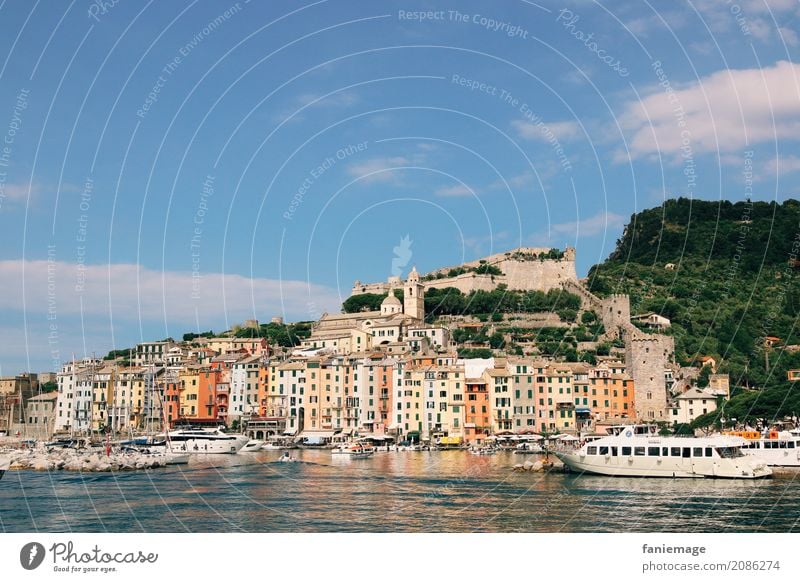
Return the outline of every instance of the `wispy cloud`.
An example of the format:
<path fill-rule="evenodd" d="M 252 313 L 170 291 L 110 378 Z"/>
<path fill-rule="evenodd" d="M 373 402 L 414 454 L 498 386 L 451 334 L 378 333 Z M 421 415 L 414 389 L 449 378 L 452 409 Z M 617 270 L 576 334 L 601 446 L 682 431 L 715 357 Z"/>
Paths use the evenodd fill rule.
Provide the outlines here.
<path fill-rule="evenodd" d="M 580 137 L 581 133 L 580 125 L 575 121 L 546 122 L 542 120 L 538 122 L 530 121 L 515 120 L 511 123 L 518 136 L 523 139 L 550 142 L 553 135 L 558 141 L 565 142 Z"/>
<path fill-rule="evenodd" d="M 300 107 L 307 105 L 314 107 L 348 107 L 357 104 L 360 100 L 359 96 L 355 92 L 349 91 L 343 91 L 324 96 L 317 94 L 312 94 L 308 93 L 298 96 L 297 101 Z"/>
<path fill-rule="evenodd" d="M 197 279 L 191 272 L 173 271 L 159 271 L 133 264 L 79 265 L 63 262 L 49 263 L 43 260 L 0 260 L 0 279 L 8 283 L 0 297 L 0 310 L 25 311 L 30 314 L 47 313 L 53 308 L 59 316 L 80 314 L 93 318 L 100 317 L 124 320 L 163 321 L 188 324 L 229 320 L 236 322 L 255 316 L 278 315 L 300 319 L 317 318 L 322 311 L 339 311 L 339 295 L 330 288 L 301 281 L 245 277 L 240 275 L 225 275 L 218 273 L 202 273 Z"/>
<path fill-rule="evenodd" d="M 762 177 L 766 174 L 779 176 L 800 171 L 800 157 L 792 155 L 772 159 L 765 164 L 765 172 L 759 173 Z"/>
<path fill-rule="evenodd" d="M 426 153 L 420 152 L 410 156 L 392 156 L 376 157 L 350 164 L 346 167 L 346 171 L 350 176 L 361 179 L 361 183 L 401 183 L 401 171 L 394 171 L 400 168 L 425 166 L 427 162 Z"/>
<path fill-rule="evenodd" d="M 475 196 L 479 193 L 473 189 L 471 189 L 467 186 L 462 184 L 457 184 L 438 188 L 433 192 L 438 196 L 449 197 L 462 197 Z"/>
<path fill-rule="evenodd" d="M 681 149 L 690 146 L 692 153 L 726 153 L 777 139 L 796 140 L 800 134 L 800 65 L 783 61 L 762 69 L 721 70 L 683 87 L 673 87 L 675 95 L 671 98 L 661 87 L 654 88 L 651 94 L 638 101 L 629 102 L 619 116 L 620 124 L 629 135 L 629 155 L 633 158 L 654 156 L 660 154 L 670 157 L 681 155 Z M 626 160 L 628 155 L 618 151 L 617 159 Z"/>
<path fill-rule="evenodd" d="M 591 237 L 602 233 L 610 229 L 614 230 L 620 228 L 624 225 L 625 217 L 612 212 L 599 212 L 593 216 L 575 221 L 555 224 L 551 225 L 551 230 L 554 234 L 561 235 L 566 235 L 574 238 Z"/>
<path fill-rule="evenodd" d="M 18 205 L 24 203 L 29 200 L 29 195 L 31 201 L 35 200 L 43 191 L 42 185 L 36 182 L 32 183 L 27 182 L 23 183 L 0 183 L 0 206 L 7 204 L 11 204 Z"/>

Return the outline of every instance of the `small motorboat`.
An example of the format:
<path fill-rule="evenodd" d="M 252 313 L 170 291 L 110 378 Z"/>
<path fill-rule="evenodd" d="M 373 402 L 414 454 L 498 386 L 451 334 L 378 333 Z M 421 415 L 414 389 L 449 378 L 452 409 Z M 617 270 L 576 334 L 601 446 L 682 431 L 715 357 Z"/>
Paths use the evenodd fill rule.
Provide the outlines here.
<path fill-rule="evenodd" d="M 280 462 L 295 462 L 296 460 L 294 457 L 290 456 L 288 452 L 284 452 L 278 460 Z"/>
<path fill-rule="evenodd" d="M 261 451 L 265 444 L 264 440 L 251 439 L 239 450 L 239 453 L 254 452 Z"/>
<path fill-rule="evenodd" d="M 345 444 L 333 449 L 331 454 L 338 455 L 346 455 L 352 458 L 363 458 L 371 456 L 375 450 L 373 446 L 366 443 L 354 442 L 355 443 Z"/>
<path fill-rule="evenodd" d="M 470 449 L 470 453 L 476 455 L 492 455 L 496 453 L 495 449 L 488 447 L 482 447 L 480 448 L 474 448 Z"/>

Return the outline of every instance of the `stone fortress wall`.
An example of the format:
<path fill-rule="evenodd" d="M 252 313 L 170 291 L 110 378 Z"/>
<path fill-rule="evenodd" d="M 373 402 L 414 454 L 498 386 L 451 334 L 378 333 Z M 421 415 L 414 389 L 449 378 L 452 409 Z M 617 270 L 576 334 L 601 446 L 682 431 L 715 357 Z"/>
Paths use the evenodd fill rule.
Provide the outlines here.
<path fill-rule="evenodd" d="M 562 288 L 568 282 L 577 283 L 575 264 L 575 248 L 566 247 L 563 259 L 539 259 L 537 255 L 550 252 L 550 248 L 542 247 L 522 247 L 493 255 L 455 267 L 447 267 L 433 271 L 428 275 L 447 274 L 451 269 L 460 267 L 473 268 L 486 264 L 496 267 L 504 273 L 500 275 L 483 275 L 470 272 L 455 276 L 436 279 L 422 279 L 425 288 L 440 288 L 453 287 L 466 294 L 474 290 L 492 291 L 500 284 L 505 284 L 509 290 L 522 291 L 546 291 Z M 367 293 L 386 294 L 394 286 L 391 280 L 386 282 L 362 284 L 359 280 L 353 285 L 352 295 Z"/>

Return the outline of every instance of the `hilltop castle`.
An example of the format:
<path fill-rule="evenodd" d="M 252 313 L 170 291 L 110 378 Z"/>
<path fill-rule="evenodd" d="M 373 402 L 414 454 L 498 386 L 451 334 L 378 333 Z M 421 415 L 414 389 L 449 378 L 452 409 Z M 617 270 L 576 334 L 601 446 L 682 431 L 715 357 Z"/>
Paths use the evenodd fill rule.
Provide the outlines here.
<path fill-rule="evenodd" d="M 438 288 L 453 287 L 466 294 L 474 290 L 491 291 L 501 284 L 505 284 L 509 290 L 524 291 L 548 291 L 552 289 L 560 289 L 568 280 L 577 283 L 575 264 L 575 249 L 568 246 L 563 251 L 544 247 L 521 247 L 457 266 L 438 269 L 420 278 L 425 288 Z M 402 284 L 400 277 L 389 277 L 386 282 L 370 283 L 355 282 L 352 289 L 352 296 L 366 293 L 385 294 Z"/>

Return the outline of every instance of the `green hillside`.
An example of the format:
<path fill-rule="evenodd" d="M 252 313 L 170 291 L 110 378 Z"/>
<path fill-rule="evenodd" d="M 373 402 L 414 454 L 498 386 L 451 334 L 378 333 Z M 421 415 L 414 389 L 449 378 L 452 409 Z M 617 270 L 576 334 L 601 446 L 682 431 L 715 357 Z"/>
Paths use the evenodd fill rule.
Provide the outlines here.
<path fill-rule="evenodd" d="M 765 414 L 775 409 L 775 401 L 794 409 L 800 402 L 787 379 L 786 370 L 800 367 L 800 354 L 784 347 L 800 343 L 800 332 L 797 328 L 800 300 L 800 202 L 791 199 L 782 204 L 761 202 L 710 202 L 679 198 L 633 215 L 614 251 L 604 263 L 594 266 L 589 273 L 589 288 L 601 298 L 615 292 L 631 295 L 631 313 L 657 312 L 673 322 L 669 333 L 675 336 L 677 359 L 685 365 L 695 364 L 701 356 L 712 356 L 722 362 L 719 371 L 730 373 L 732 385 L 769 390 L 759 401 L 770 403 L 767 410 L 756 409 Z M 766 337 L 777 337 L 781 340 L 770 348 L 765 347 Z"/>

